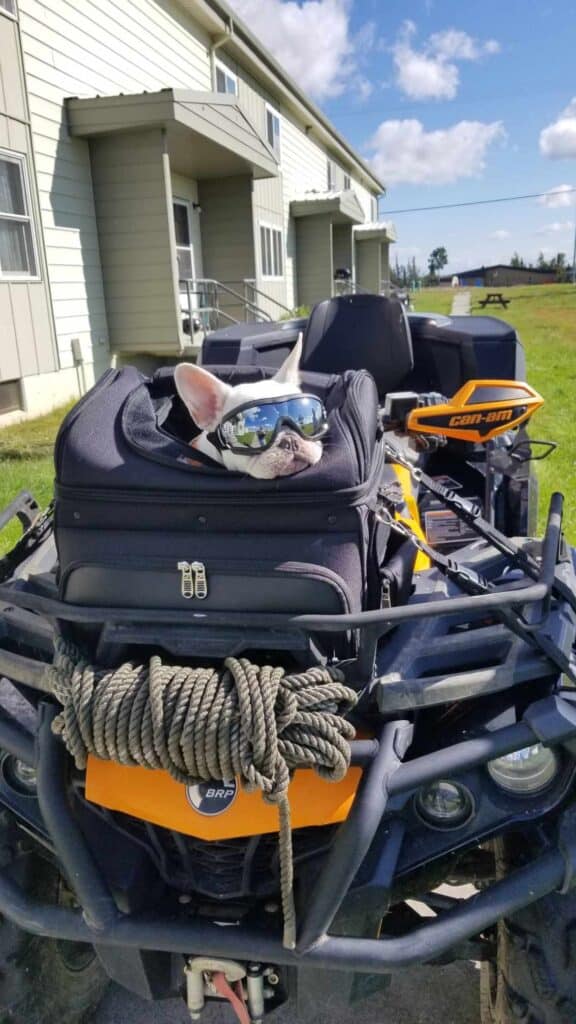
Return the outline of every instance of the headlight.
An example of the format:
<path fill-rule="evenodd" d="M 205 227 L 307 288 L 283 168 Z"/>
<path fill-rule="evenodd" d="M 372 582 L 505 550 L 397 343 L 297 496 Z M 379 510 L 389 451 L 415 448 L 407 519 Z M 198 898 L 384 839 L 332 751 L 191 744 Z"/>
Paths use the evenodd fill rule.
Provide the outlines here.
<path fill-rule="evenodd" d="M 531 795 L 538 793 L 547 787 L 557 774 L 559 767 L 557 756 L 552 749 L 545 747 L 540 743 L 536 743 L 530 746 L 495 759 L 487 763 L 487 768 L 490 776 L 499 787 L 508 792 Z"/>
<path fill-rule="evenodd" d="M 31 795 L 36 792 L 37 778 L 37 774 L 35 769 L 24 762 L 12 756 L 8 756 L 4 762 L 4 771 L 6 775 L 7 782 L 17 790 L 25 795 Z"/>
<path fill-rule="evenodd" d="M 459 783 L 448 780 L 439 780 L 421 788 L 415 798 L 415 807 L 418 813 L 425 823 L 439 829 L 453 829 L 463 826 L 470 818 L 474 811 L 474 805 L 472 797 L 468 789 Z"/>

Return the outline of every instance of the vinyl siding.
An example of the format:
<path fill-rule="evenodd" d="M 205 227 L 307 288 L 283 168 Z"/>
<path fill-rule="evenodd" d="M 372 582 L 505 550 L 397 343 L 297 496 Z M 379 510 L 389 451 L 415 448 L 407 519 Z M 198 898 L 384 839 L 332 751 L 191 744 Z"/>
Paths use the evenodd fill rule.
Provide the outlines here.
<path fill-rule="evenodd" d="M 356 243 L 356 281 L 364 289 L 376 293 L 380 291 L 382 276 L 382 245 L 381 240 L 377 239 L 368 239 Z"/>
<path fill-rule="evenodd" d="M 251 279 L 255 277 L 255 250 L 252 211 L 252 179 L 247 175 L 199 182 L 198 192 L 202 210 L 202 248 L 205 277 L 229 284 L 242 293 L 241 281 L 245 278 Z M 232 299 L 223 297 L 222 308 L 238 319 L 244 319 L 244 312 Z"/>
<path fill-rule="evenodd" d="M 57 361 L 51 309 L 47 286 L 34 169 L 34 165 L 18 25 L 15 20 L 0 14 L 0 148 L 25 156 L 29 193 L 32 228 L 35 237 L 38 281 L 0 281 L 0 381 L 17 379 L 57 369 Z"/>
<path fill-rule="evenodd" d="M 255 182 L 253 196 L 255 229 L 257 286 L 271 297 L 291 308 L 299 302 L 296 278 L 296 224 L 290 217 L 290 201 L 312 190 L 325 191 L 327 186 L 327 163 L 330 158 L 334 167 L 335 189 L 343 189 L 345 170 L 285 108 L 278 98 L 265 90 L 235 62 L 220 50 L 217 58 L 238 77 L 238 99 L 256 128 L 266 138 L 266 102 L 280 114 L 281 127 L 280 150 L 280 174 L 277 179 L 269 179 Z M 283 281 L 271 281 L 262 277 L 259 241 L 259 227 L 260 221 L 283 229 L 285 253 Z M 334 267 L 347 266 L 354 272 L 354 247 L 347 230 L 334 225 Z M 352 188 L 362 208 L 366 222 L 372 220 L 372 193 L 359 183 L 352 171 L 347 171 L 350 175 Z M 319 273 L 326 287 L 332 289 L 331 273 L 327 265 Z M 277 317 L 281 311 L 273 302 L 262 304 L 272 316 Z"/>
<path fill-rule="evenodd" d="M 79 336 L 87 361 L 94 361 L 96 374 L 109 362 L 109 343 L 118 341 L 120 327 L 128 332 L 118 344 L 131 348 L 134 331 L 142 337 L 142 317 L 135 317 L 133 331 L 120 302 L 137 294 L 139 286 L 151 288 L 142 304 L 152 300 L 151 272 L 155 266 L 161 276 L 154 285 L 157 290 L 166 267 L 159 268 L 159 254 L 143 246 L 136 260 L 129 259 L 118 233 L 114 246 L 109 241 L 111 219 L 103 193 L 98 201 L 107 223 L 97 228 L 89 142 L 68 135 L 63 104 L 65 98 L 150 92 L 169 87 L 211 91 L 210 37 L 175 0 L 18 0 L 41 214 L 61 366 L 72 366 L 71 340 Z M 201 185 L 216 221 L 211 228 L 205 215 L 198 217 L 199 230 L 210 237 L 199 246 L 204 261 L 196 266 L 206 275 L 237 281 L 255 277 L 258 288 L 289 307 L 296 303 L 295 258 L 295 225 L 289 215 L 289 201 L 306 191 L 326 189 L 326 151 L 273 95 L 227 57 L 223 46 L 217 57 L 239 76 L 239 102 L 262 137 L 266 138 L 265 105 L 269 101 L 281 115 L 281 176 L 254 182 L 250 209 L 246 211 L 243 191 L 241 206 L 247 220 L 240 225 L 235 210 L 226 226 L 216 208 L 221 194 L 223 209 L 230 211 L 230 179 Z M 284 275 L 281 281 L 262 280 L 257 240 L 260 221 L 283 228 L 285 246 Z M 131 171 L 125 166 L 125 183 L 115 180 L 112 204 L 120 202 L 122 187 L 126 204 L 131 204 Z M 163 232 L 162 213 L 150 207 L 146 214 L 146 237 Z M 367 219 L 371 218 L 369 192 L 353 182 Z M 138 168 L 138 197 L 148 205 L 143 168 Z M 115 267 L 122 276 L 122 295 L 116 295 L 110 278 Z M 106 248 L 107 281 L 105 290 L 101 265 L 101 246 Z M 270 302 L 270 315 L 278 316 L 281 308 Z M 181 192 L 184 185 L 173 177 L 173 189 Z M 126 205 L 126 211 L 135 216 L 134 205 Z M 324 271 L 324 288 L 332 287 Z M 164 300 L 168 307 L 172 298 L 167 293 Z"/>
<path fill-rule="evenodd" d="M 68 96 L 88 96 L 158 90 L 168 86 L 204 90 L 210 89 L 209 37 L 175 2 L 150 0 L 56 0 L 18 0 L 34 147 L 37 163 L 40 204 L 50 282 L 55 291 L 54 311 L 61 365 L 72 366 L 71 338 L 80 337 L 87 361 L 95 361 L 98 373 L 108 361 L 109 329 L 113 319 L 115 336 L 124 320 L 117 308 L 107 316 L 88 142 L 68 136 L 63 101 Z M 151 323 L 143 324 L 140 317 L 129 330 L 124 343 L 131 347 L 135 331 L 154 330 Z M 113 255 L 107 250 L 111 265 L 123 266 L 126 257 L 120 246 Z M 149 255 L 142 252 L 140 270 L 144 275 L 143 288 L 151 283 L 142 270 Z M 130 192 L 132 167 L 123 179 L 126 192 Z M 150 218 L 150 231 L 162 229 L 159 220 Z M 125 288 L 134 268 L 128 267 L 121 286 Z M 138 171 L 141 198 L 146 199 Z M 155 253 L 149 268 L 154 270 Z"/>
<path fill-rule="evenodd" d="M 390 247 L 388 243 L 382 243 L 381 248 L 381 286 L 390 286 Z"/>
<path fill-rule="evenodd" d="M 172 242 L 171 189 L 165 177 L 164 138 L 160 128 L 149 132 L 109 136 L 93 140 L 91 150 L 95 202 L 103 270 L 105 303 L 112 345 L 115 351 L 153 351 L 176 355 L 180 350 L 179 331 L 175 290 L 174 263 L 175 257 Z M 81 299 L 76 300 L 70 291 L 66 299 L 68 312 L 81 314 Z"/>
<path fill-rule="evenodd" d="M 374 195 L 352 177 L 352 181 L 351 186 L 364 212 L 364 218 L 366 222 L 371 222 L 378 219 L 373 215 L 372 202 Z"/>
<path fill-rule="evenodd" d="M 329 214 L 298 218 L 296 225 L 296 242 L 298 254 L 297 275 L 297 304 L 310 306 L 332 295 L 332 226 Z"/>
<path fill-rule="evenodd" d="M 277 177 L 257 180 L 253 184 L 253 230 L 256 248 L 254 274 L 256 287 L 269 298 L 256 294 L 255 303 L 276 320 L 292 303 L 291 289 L 289 294 L 286 264 L 287 219 L 285 206 L 283 177 L 281 172 Z M 240 66 L 220 51 L 217 59 L 238 77 L 238 102 L 262 138 L 266 141 L 266 103 L 279 110 L 279 105 L 274 96 L 264 88 Z M 281 280 L 270 280 L 262 275 L 262 255 L 260 249 L 260 224 L 276 227 L 282 231 L 284 246 L 284 272 Z M 251 276 L 247 273 L 243 273 L 240 280 Z"/>
<path fill-rule="evenodd" d="M 352 224 L 338 224 L 333 226 L 333 252 L 334 270 L 345 268 L 349 269 L 353 271 L 354 262 L 352 234 Z"/>
<path fill-rule="evenodd" d="M 26 123 L 28 119 L 23 74 L 18 36 L 18 27 L 16 21 L 4 15 L 0 15 L 0 110 L 8 117 Z"/>
<path fill-rule="evenodd" d="M 311 190 L 325 191 L 326 187 L 326 153 L 290 116 L 282 116 L 282 168 L 284 203 L 284 213 L 287 229 L 286 281 L 288 304 L 294 306 L 305 301 L 299 296 L 296 276 L 296 222 L 289 215 L 289 208 L 291 200 Z M 325 297 L 331 293 L 326 291 Z"/>
<path fill-rule="evenodd" d="M 282 177 L 254 182 L 253 206 L 254 220 L 254 235 L 257 249 L 256 254 L 256 287 L 271 299 L 267 301 L 262 295 L 256 295 L 256 304 L 263 308 L 272 318 L 277 319 L 285 313 L 285 308 L 292 305 L 287 290 L 286 267 L 286 247 L 287 227 L 284 214 L 284 195 Z M 282 231 L 283 247 L 283 270 L 281 280 L 273 280 L 264 277 L 262 270 L 262 257 L 260 235 L 260 224 L 278 228 Z"/>

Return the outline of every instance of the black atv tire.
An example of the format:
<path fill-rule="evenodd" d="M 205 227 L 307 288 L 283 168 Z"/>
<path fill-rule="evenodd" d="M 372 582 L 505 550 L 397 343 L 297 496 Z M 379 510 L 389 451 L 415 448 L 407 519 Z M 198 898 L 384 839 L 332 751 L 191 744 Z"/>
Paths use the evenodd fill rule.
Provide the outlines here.
<path fill-rule="evenodd" d="M 0 916 L 0 1024 L 80 1024 L 95 1010 L 105 991 L 108 980 L 92 946 L 80 943 L 73 943 L 31 935 L 23 931 L 6 919 Z M 26 877 L 32 879 L 34 896 L 39 899 L 70 903 L 69 895 L 56 868 L 39 855 L 31 854 L 26 859 Z"/>
<path fill-rule="evenodd" d="M 576 893 L 550 895 L 497 924 L 497 961 L 483 963 L 481 967 L 480 996 L 482 1024 L 576 1024 Z M 523 863 L 530 854 L 528 837 L 522 836 L 523 853 L 513 841 L 500 839 L 495 842 L 496 872 L 499 876 Z"/>

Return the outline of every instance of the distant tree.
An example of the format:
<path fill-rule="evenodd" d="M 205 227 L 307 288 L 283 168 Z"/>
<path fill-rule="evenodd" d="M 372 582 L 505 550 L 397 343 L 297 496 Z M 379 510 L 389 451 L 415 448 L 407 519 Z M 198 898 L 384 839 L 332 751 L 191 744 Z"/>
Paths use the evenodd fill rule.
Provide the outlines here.
<path fill-rule="evenodd" d="M 514 252 L 511 258 L 510 262 L 510 266 L 516 268 L 525 268 L 525 263 L 522 257 L 518 253 L 518 252 Z"/>
<path fill-rule="evenodd" d="M 407 267 L 407 284 L 414 287 L 418 285 L 422 276 L 421 270 L 417 265 L 415 256 L 413 256 L 408 260 Z"/>
<path fill-rule="evenodd" d="M 439 271 L 448 264 L 448 255 L 445 247 L 441 246 L 434 249 L 428 259 L 428 264 L 430 279 L 435 280 Z"/>
<path fill-rule="evenodd" d="M 570 273 L 570 269 L 568 265 L 568 259 L 565 253 L 559 252 L 551 259 L 547 260 L 542 252 L 538 255 L 537 264 L 538 269 L 554 273 L 558 282 L 569 281 Z"/>
<path fill-rule="evenodd" d="M 396 256 L 395 262 L 391 268 L 391 280 L 394 285 L 401 288 L 408 288 L 417 286 L 422 275 L 416 263 L 415 257 L 409 258 L 406 264 L 401 264 Z"/>
<path fill-rule="evenodd" d="M 561 282 L 568 281 L 570 278 L 570 269 L 568 265 L 568 259 L 566 253 L 558 252 L 554 258 L 550 261 L 550 270 L 556 274 L 556 281 Z"/>

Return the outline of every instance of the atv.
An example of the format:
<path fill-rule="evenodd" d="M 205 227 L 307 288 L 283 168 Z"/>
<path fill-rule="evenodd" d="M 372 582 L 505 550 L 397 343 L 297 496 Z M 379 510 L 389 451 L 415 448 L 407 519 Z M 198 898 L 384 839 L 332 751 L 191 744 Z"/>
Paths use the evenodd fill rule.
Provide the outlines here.
<path fill-rule="evenodd" d="M 421 964 L 480 961 L 483 1024 L 576 1022 L 575 957 L 576 585 L 574 555 L 562 535 L 562 496 L 553 494 L 542 539 L 536 539 L 536 461 L 555 447 L 528 435 L 528 423 L 543 401 L 525 381 L 522 347 L 512 327 L 491 317 L 408 316 L 400 302 L 380 296 L 350 295 L 319 303 L 307 320 L 237 325 L 206 336 L 201 362 L 230 382 L 271 376 L 303 333 L 302 387 L 324 403 L 329 429 L 319 466 L 282 480 L 256 481 L 196 463 L 190 455 L 190 430 L 168 367 L 147 378 L 130 367 L 109 371 L 64 420 L 57 443 L 55 504 L 43 512 L 26 491 L 0 517 L 1 528 L 17 516 L 23 535 L 0 563 L 0 832 L 0 1018 L 26 1024 L 80 1021 L 96 1006 L 110 978 L 148 1001 L 182 995 L 193 1020 L 211 1003 L 228 1004 L 232 1020 L 255 1024 L 286 1004 L 294 1021 L 351 1021 L 361 999 L 384 1008 L 391 974 Z"/>

